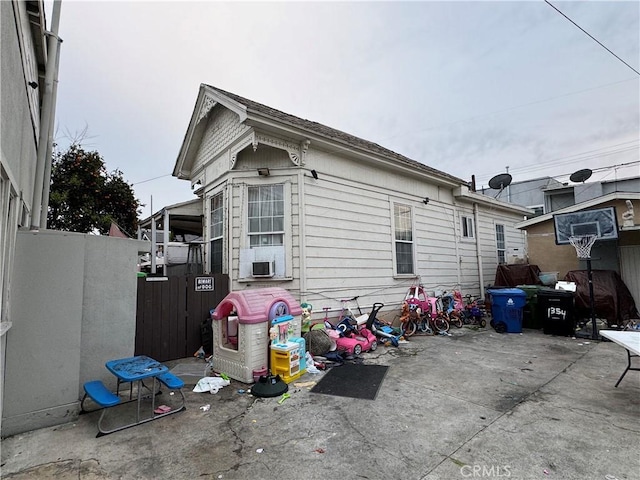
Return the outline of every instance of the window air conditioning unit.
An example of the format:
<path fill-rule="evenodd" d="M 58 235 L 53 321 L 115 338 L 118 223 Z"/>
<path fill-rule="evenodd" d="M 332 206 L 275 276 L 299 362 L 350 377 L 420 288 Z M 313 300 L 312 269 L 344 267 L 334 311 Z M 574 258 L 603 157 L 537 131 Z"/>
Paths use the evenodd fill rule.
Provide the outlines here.
<path fill-rule="evenodd" d="M 273 277 L 275 273 L 275 261 L 257 261 L 252 263 L 252 277 Z"/>

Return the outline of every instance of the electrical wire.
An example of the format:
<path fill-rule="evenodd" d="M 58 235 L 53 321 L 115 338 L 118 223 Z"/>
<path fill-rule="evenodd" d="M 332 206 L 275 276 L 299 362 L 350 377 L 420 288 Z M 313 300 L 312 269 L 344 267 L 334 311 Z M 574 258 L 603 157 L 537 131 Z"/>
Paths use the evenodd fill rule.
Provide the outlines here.
<path fill-rule="evenodd" d="M 640 72 L 632 67 L 626 62 L 589 33 L 570 18 L 556 7 L 547 0 L 544 0 L 546 3 L 560 14 L 584 33 L 597 43 L 616 58 L 634 72 L 638 75 L 640 75 Z"/>

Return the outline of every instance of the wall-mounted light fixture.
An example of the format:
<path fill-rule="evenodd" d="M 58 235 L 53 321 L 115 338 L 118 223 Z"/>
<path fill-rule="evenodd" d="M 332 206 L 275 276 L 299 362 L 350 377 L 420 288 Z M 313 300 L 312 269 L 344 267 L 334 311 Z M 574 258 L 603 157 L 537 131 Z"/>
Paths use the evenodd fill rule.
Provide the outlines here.
<path fill-rule="evenodd" d="M 310 172 L 313 178 L 317 180 L 318 179 L 318 175 L 315 169 L 311 170 Z"/>
<path fill-rule="evenodd" d="M 423 202 L 426 206 L 428 204 L 430 200 L 429 197 L 425 197 L 425 200 L 424 198 Z"/>
<path fill-rule="evenodd" d="M 257 170 L 259 175 L 262 176 L 269 176 L 270 174 L 270 172 L 268 168 L 264 167 L 262 168 L 258 168 Z"/>

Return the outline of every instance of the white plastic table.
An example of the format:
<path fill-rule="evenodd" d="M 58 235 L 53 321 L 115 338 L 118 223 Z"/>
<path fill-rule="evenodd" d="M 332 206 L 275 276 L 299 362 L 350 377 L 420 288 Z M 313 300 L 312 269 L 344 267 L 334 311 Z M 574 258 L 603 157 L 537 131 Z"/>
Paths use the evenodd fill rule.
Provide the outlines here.
<path fill-rule="evenodd" d="M 602 337 L 606 338 L 620 345 L 626 349 L 628 357 L 628 363 L 627 367 L 615 385 L 616 388 L 629 370 L 640 371 L 640 368 L 636 367 L 631 367 L 631 357 L 640 357 L 640 331 L 626 331 L 604 330 L 600 330 L 599 333 Z"/>

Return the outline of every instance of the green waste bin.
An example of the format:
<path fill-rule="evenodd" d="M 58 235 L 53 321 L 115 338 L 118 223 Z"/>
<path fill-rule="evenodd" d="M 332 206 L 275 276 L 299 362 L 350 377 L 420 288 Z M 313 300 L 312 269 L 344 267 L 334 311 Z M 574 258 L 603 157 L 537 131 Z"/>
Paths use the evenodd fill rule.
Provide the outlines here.
<path fill-rule="evenodd" d="M 541 319 L 537 316 L 538 292 L 543 289 L 549 290 L 547 289 L 549 288 L 538 285 L 518 285 L 516 288 L 523 290 L 526 294 L 526 303 L 523 309 L 523 328 L 534 329 L 542 329 L 543 327 Z"/>

